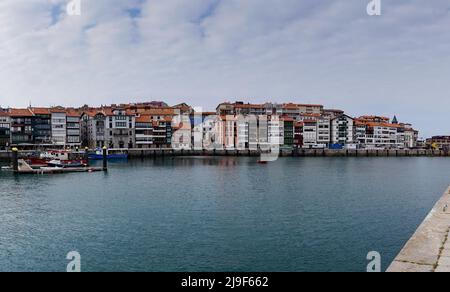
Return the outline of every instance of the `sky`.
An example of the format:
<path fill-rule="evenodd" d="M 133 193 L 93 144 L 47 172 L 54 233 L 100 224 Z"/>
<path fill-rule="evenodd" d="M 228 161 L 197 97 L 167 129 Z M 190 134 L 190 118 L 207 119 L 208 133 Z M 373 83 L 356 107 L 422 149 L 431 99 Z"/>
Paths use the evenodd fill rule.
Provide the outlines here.
<path fill-rule="evenodd" d="M 446 113 L 450 107 L 450 1 L 446 0 L 382 0 L 382 16 L 369 16 L 366 11 L 367 0 L 81 0 L 81 16 L 69 16 L 65 8 L 71 0 L 0 0 L 0 107 L 50 106 L 76 106 L 159 100 L 172 104 L 183 102 L 209 110 L 214 109 L 219 102 L 236 100 L 259 103 L 270 101 L 323 104 L 327 108 L 343 109 L 350 115 L 376 114 L 392 117 L 396 114 L 400 122 L 411 122 L 423 137 L 441 134 L 450 135 L 450 115 Z"/>

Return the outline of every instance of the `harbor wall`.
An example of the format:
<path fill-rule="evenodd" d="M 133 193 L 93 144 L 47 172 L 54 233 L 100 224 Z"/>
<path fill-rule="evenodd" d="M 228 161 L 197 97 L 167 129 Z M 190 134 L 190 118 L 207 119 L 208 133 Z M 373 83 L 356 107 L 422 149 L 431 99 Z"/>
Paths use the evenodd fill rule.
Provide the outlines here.
<path fill-rule="evenodd" d="M 450 157 L 450 151 L 434 150 L 413 149 L 409 150 L 345 150 L 323 149 L 280 149 L 279 157 L 284 157 Z M 237 156 L 256 157 L 262 154 L 258 151 L 250 150 L 184 150 L 162 149 L 129 149 L 124 151 L 128 153 L 130 158 L 160 157 L 169 156 Z M 7 161 L 11 159 L 11 152 L 5 151 L 0 151 L 0 160 Z M 21 154 L 27 154 L 24 150 Z"/>
<path fill-rule="evenodd" d="M 450 188 L 448 188 L 440 199 L 399 254 L 394 260 L 386 272 L 450 272 L 450 240 L 449 236 L 450 230 Z"/>

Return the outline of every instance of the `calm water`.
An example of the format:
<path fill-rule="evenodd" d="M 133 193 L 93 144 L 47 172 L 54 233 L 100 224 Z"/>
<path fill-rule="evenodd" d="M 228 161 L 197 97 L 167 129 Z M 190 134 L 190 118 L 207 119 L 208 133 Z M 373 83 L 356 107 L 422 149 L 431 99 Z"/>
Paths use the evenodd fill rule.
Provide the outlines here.
<path fill-rule="evenodd" d="M 64 271 L 67 264 L 66 254 L 74 249 L 82 255 L 82 270 L 87 271 L 365 271 L 367 252 L 374 250 L 381 253 L 384 269 L 390 263 L 450 183 L 450 159 L 432 158 L 285 158 L 268 165 L 260 165 L 252 158 L 178 158 L 140 161 L 110 165 L 109 173 L 77 174 L 15 177 L 8 173 L 0 173 L 0 271 Z"/>

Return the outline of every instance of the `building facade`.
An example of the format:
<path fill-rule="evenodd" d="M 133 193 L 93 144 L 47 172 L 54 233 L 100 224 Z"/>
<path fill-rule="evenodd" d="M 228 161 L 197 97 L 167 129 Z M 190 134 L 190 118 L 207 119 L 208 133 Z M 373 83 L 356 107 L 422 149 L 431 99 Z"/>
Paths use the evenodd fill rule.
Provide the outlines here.
<path fill-rule="evenodd" d="M 331 120 L 331 143 L 337 145 L 344 145 L 351 144 L 355 143 L 353 134 L 354 126 L 354 119 L 347 115 L 342 115 Z"/>
<path fill-rule="evenodd" d="M 5 111 L 1 110 L 0 111 L 0 150 L 3 150 L 9 147 L 10 145 L 11 134 L 10 130 L 11 126 L 9 113 Z"/>

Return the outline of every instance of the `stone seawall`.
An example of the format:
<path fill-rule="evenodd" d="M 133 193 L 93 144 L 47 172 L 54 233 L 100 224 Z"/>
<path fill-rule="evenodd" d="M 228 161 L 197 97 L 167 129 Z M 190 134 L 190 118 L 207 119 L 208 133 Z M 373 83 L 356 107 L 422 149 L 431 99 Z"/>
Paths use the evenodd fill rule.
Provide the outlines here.
<path fill-rule="evenodd" d="M 342 150 L 320 149 L 296 149 L 292 150 L 288 149 L 280 149 L 280 157 L 450 157 L 450 152 L 437 150 Z M 126 150 L 131 158 L 175 156 L 239 156 L 256 157 L 260 155 L 260 151 L 248 150 L 183 150 L 161 149 L 130 149 Z M 11 153 L 6 151 L 0 151 L 0 160 L 9 160 L 11 156 Z"/>
<path fill-rule="evenodd" d="M 389 272 L 450 272 L 450 240 L 449 236 L 450 228 L 450 187 L 440 199 L 408 242 L 387 270 Z"/>

